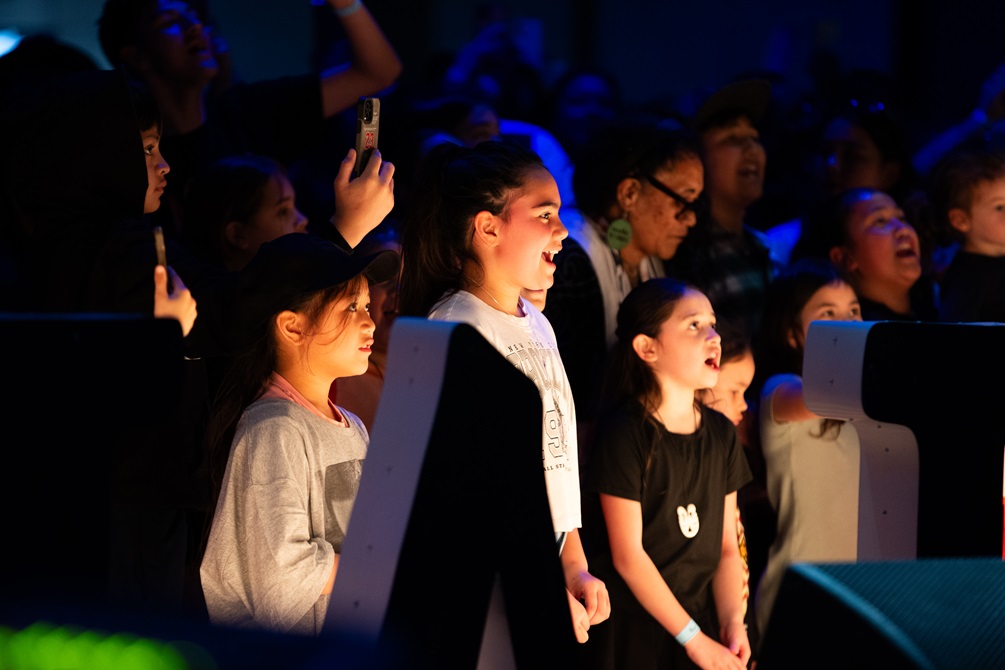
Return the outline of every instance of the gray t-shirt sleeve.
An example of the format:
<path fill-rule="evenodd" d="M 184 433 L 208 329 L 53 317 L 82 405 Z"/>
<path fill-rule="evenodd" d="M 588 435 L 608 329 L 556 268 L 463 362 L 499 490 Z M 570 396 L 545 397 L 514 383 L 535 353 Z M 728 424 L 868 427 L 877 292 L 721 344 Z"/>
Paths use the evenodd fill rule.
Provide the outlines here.
<path fill-rule="evenodd" d="M 358 487 L 367 440 L 365 430 L 351 420 L 349 429 L 332 425 L 291 403 L 272 401 L 250 406 L 236 432 L 201 571 L 202 582 L 211 621 L 237 625 L 255 625 L 282 631 L 316 633 L 323 622 L 329 596 L 321 595 L 343 540 Z"/>

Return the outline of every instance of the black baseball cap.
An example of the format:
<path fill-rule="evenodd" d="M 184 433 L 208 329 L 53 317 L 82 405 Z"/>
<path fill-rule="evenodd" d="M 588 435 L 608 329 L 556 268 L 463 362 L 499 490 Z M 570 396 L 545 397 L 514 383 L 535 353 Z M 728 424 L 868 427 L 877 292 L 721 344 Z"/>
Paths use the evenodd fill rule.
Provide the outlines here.
<path fill-rule="evenodd" d="M 238 329 L 237 348 L 248 339 L 240 334 L 250 335 L 271 317 L 285 309 L 289 309 L 304 296 L 345 282 L 361 274 L 374 283 L 384 282 L 397 276 L 400 265 L 400 256 L 396 251 L 388 250 L 362 255 L 348 253 L 330 241 L 312 233 L 290 233 L 263 244 L 250 262 L 234 275 L 229 295 L 230 327 Z"/>
<path fill-rule="evenodd" d="M 754 126 L 758 126 L 766 115 L 771 99 L 771 83 L 765 79 L 750 78 L 732 81 L 719 89 L 707 94 L 698 105 L 690 120 L 690 125 L 696 132 L 703 132 L 722 115 L 735 110 L 744 113 Z"/>

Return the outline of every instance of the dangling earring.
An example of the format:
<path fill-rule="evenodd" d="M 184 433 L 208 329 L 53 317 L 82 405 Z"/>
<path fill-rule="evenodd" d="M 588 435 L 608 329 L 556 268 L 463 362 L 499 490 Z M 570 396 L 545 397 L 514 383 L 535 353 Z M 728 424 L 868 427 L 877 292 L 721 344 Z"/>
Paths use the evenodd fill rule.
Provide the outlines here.
<path fill-rule="evenodd" d="M 627 212 L 622 216 L 610 222 L 606 234 L 606 240 L 609 247 L 615 251 L 619 251 L 627 246 L 631 240 L 632 236 L 632 229 Z"/>

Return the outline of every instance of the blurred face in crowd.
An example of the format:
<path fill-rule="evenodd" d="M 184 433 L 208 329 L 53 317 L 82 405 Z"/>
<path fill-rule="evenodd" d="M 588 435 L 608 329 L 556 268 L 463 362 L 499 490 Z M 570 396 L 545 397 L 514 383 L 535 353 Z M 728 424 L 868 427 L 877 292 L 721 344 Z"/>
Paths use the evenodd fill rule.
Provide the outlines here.
<path fill-rule="evenodd" d="M 452 132 L 459 139 L 464 146 L 473 147 L 483 142 L 498 139 L 500 131 L 498 114 L 489 106 L 484 104 L 475 104 L 470 112 L 458 125 Z"/>
<path fill-rule="evenodd" d="M 370 285 L 370 302 L 369 313 L 375 325 L 373 351 L 377 352 L 386 353 L 388 349 L 390 331 L 398 314 L 399 276 L 381 283 Z M 366 253 L 371 253 L 377 250 L 391 250 L 401 253 L 400 245 L 392 240 L 382 244 L 376 249 L 368 249 Z"/>
<path fill-rule="evenodd" d="M 900 175 L 900 166 L 894 162 L 885 160 L 872 137 L 860 126 L 847 119 L 837 118 L 830 122 L 824 133 L 820 157 L 822 163 L 824 188 L 828 194 L 835 195 L 853 188 L 870 188 L 880 190 L 888 190 L 896 183 Z"/>
<path fill-rule="evenodd" d="M 264 188 L 261 204 L 248 221 L 229 221 L 224 232 L 228 249 L 228 269 L 235 270 L 248 263 L 263 243 L 270 241 L 289 233 L 306 233 L 308 219 L 295 207 L 295 191 L 288 178 L 283 174 L 278 172 L 269 179 Z"/>
<path fill-rule="evenodd" d="M 706 405 L 722 413 L 736 425 L 739 425 L 748 406 L 744 395 L 752 383 L 755 371 L 755 364 L 753 355 L 748 349 L 741 356 L 721 363 L 718 381 L 715 386 L 699 392 L 699 399 Z"/>
<path fill-rule="evenodd" d="M 396 278 L 379 284 L 370 285 L 370 315 L 375 325 L 373 351 L 387 352 L 388 347 L 390 330 L 398 313 L 398 282 Z"/>
<path fill-rule="evenodd" d="M 744 209 L 762 197 L 766 165 L 766 154 L 758 131 L 745 116 L 734 122 L 724 127 L 711 128 L 703 132 L 701 137 L 704 149 L 706 189 L 711 199 L 730 203 Z"/>
<path fill-rule="evenodd" d="M 146 75 L 150 75 L 182 85 L 205 85 L 217 74 L 218 66 L 209 37 L 197 12 L 187 4 L 178 0 L 158 0 L 152 15 L 140 31 L 140 42 L 127 60 L 133 68 Z"/>
<path fill-rule="evenodd" d="M 604 122 L 613 119 L 615 112 L 616 96 L 607 83 L 602 77 L 584 73 L 568 83 L 559 100 L 557 112 L 558 116 L 563 122 L 568 121 L 574 122 L 582 120 L 593 122 Z"/>
<path fill-rule="evenodd" d="M 561 92 L 556 103 L 555 117 L 552 124 L 552 130 L 566 145 L 567 150 L 574 151 L 586 145 L 593 130 L 613 120 L 616 114 L 617 96 L 605 79 L 597 74 L 583 73 L 570 81 Z"/>

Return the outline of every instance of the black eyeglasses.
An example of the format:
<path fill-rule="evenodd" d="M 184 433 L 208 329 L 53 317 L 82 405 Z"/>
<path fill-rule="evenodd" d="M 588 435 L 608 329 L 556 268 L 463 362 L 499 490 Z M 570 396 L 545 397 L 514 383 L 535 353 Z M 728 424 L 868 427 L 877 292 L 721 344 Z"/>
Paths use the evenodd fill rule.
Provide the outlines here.
<path fill-rule="evenodd" d="M 698 217 L 702 210 L 704 205 L 704 201 L 701 195 L 692 200 L 688 200 L 683 196 L 677 193 L 651 175 L 647 175 L 646 179 L 653 187 L 670 197 L 682 207 L 681 211 L 676 214 L 677 219 L 682 221 L 689 211 Z"/>

